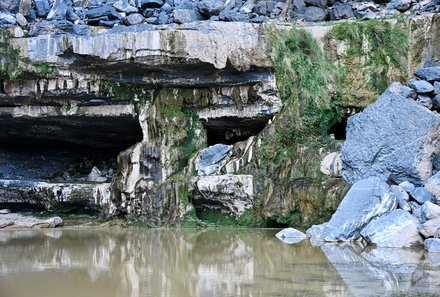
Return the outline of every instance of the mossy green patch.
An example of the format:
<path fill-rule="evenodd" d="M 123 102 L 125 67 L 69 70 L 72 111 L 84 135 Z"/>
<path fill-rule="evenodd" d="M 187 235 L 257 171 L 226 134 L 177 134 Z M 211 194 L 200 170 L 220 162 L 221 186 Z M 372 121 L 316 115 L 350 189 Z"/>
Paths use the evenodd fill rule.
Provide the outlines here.
<path fill-rule="evenodd" d="M 358 105 L 367 105 L 386 89 L 390 83 L 396 80 L 403 81 L 407 76 L 404 66 L 407 60 L 408 48 L 408 36 L 401 23 L 394 24 L 389 21 L 370 20 L 368 21 L 344 22 L 335 24 L 327 36 L 328 42 L 331 44 L 333 40 L 340 44 L 342 42 L 347 46 L 344 57 L 338 61 L 344 69 L 343 85 L 341 90 L 344 97 L 344 101 L 361 101 Z M 332 54 L 335 58 L 337 49 Z"/>
<path fill-rule="evenodd" d="M 152 99 L 151 96 L 150 91 L 143 88 L 144 87 L 138 86 L 110 81 L 102 81 L 103 89 L 106 89 L 112 92 L 117 99 L 122 100 L 128 100 L 133 102 L 140 106 L 144 105 Z"/>

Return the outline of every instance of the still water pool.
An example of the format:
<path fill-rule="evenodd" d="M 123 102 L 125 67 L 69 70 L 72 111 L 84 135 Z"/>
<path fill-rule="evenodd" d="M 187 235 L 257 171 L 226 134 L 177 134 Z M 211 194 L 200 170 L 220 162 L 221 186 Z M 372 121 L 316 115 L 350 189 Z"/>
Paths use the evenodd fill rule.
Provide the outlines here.
<path fill-rule="evenodd" d="M 0 297 L 123 297 L 170 296 L 174 297 L 249 296 L 257 297 L 276 296 L 440 296 L 440 255 L 428 254 L 421 250 L 389 249 L 373 249 L 355 245 L 328 244 L 315 248 L 307 241 L 294 245 L 284 244 L 273 235 L 279 230 L 231 229 L 209 229 L 203 230 L 181 229 L 119 230 L 50 229 L 46 230 L 0 230 Z"/>

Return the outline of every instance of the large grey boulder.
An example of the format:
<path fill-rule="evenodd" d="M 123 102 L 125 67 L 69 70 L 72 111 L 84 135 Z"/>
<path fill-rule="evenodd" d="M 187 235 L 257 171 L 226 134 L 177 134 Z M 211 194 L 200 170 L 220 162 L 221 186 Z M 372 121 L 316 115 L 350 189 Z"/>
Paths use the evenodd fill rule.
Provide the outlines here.
<path fill-rule="evenodd" d="M 128 13 L 134 13 L 138 12 L 138 8 L 133 6 L 129 4 L 127 0 L 117 0 L 112 6 L 118 11 Z"/>
<path fill-rule="evenodd" d="M 309 6 L 313 6 L 322 8 L 326 8 L 327 4 L 328 1 L 326 0 L 304 0 L 305 4 Z"/>
<path fill-rule="evenodd" d="M 418 229 L 421 234 L 426 238 L 433 237 L 440 237 L 440 217 L 433 219 L 427 221 L 421 225 L 420 225 Z"/>
<path fill-rule="evenodd" d="M 66 16 L 68 6 L 67 5 L 67 0 L 55 0 L 50 11 L 49 12 L 46 19 L 49 20 L 64 20 Z"/>
<path fill-rule="evenodd" d="M 424 245 L 426 250 L 430 253 L 440 253 L 440 239 L 438 238 L 432 238 L 425 240 Z"/>
<path fill-rule="evenodd" d="M 415 74 L 418 77 L 425 80 L 429 81 L 440 80 L 440 66 L 433 66 L 435 67 L 430 67 L 422 68 L 416 71 Z"/>
<path fill-rule="evenodd" d="M 353 18 L 354 16 L 352 8 L 350 4 L 344 3 L 338 3 L 333 7 L 332 12 L 333 16 L 335 20 L 346 19 Z"/>
<path fill-rule="evenodd" d="M 430 192 L 435 195 L 435 196 L 437 203 L 440 203 L 440 172 L 437 172 L 436 174 L 429 178 L 425 184 L 425 188 Z"/>
<path fill-rule="evenodd" d="M 313 6 L 309 6 L 311 7 L 306 7 L 304 16 L 306 21 L 311 22 L 325 21 L 328 15 L 328 10 L 324 8 L 315 7 Z"/>
<path fill-rule="evenodd" d="M 293 244 L 298 243 L 302 241 L 307 238 L 307 235 L 300 231 L 296 229 L 292 228 L 285 228 L 276 234 L 276 237 L 285 243 L 289 244 Z"/>
<path fill-rule="evenodd" d="M 361 233 L 365 240 L 370 243 L 380 247 L 410 247 L 416 245 L 422 244 L 423 240 L 417 229 L 419 222 L 406 211 L 400 209 L 396 209 L 389 214 L 385 216 L 375 219 L 362 230 Z"/>
<path fill-rule="evenodd" d="M 159 8 L 164 5 L 164 1 L 162 0 L 137 0 L 136 2 L 137 6 L 143 9 L 148 8 Z"/>
<path fill-rule="evenodd" d="M 198 8 L 200 12 L 208 17 L 215 16 L 219 15 L 220 13 L 224 8 L 224 1 L 220 0 L 203 0 L 199 2 L 198 7 Z"/>
<path fill-rule="evenodd" d="M 194 21 L 203 20 L 203 17 L 197 12 L 193 10 L 189 9 L 175 9 L 173 13 L 174 13 L 174 20 L 175 22 L 180 24 L 194 22 Z"/>
<path fill-rule="evenodd" d="M 46 17 L 50 9 L 50 5 L 49 0 L 35 0 L 35 3 L 36 13 L 38 17 Z"/>
<path fill-rule="evenodd" d="M 421 210 L 422 220 L 425 221 L 426 221 L 440 217 L 440 206 L 437 205 L 429 201 L 427 201 L 422 205 Z"/>
<path fill-rule="evenodd" d="M 420 204 L 422 204 L 426 202 L 427 201 L 435 202 L 435 198 L 433 194 L 424 188 L 422 187 L 417 187 L 413 193 L 412 192 L 412 196 L 416 202 L 417 201 Z"/>
<path fill-rule="evenodd" d="M 342 150 L 342 158 L 343 164 L 342 175 L 350 183 L 372 176 L 378 177 L 385 181 L 390 178 L 397 182 L 409 181 L 415 184 L 420 185 L 432 175 L 433 161 L 440 151 L 440 133 L 436 132 L 440 129 L 440 116 L 411 100 L 387 90 L 379 98 L 376 102 L 367 107 L 364 111 L 348 118 L 347 137 Z"/>
<path fill-rule="evenodd" d="M 423 80 L 411 79 L 408 84 L 408 85 L 418 93 L 421 94 L 429 93 L 434 91 L 434 89 L 433 85 L 428 82 Z"/>
<path fill-rule="evenodd" d="M 412 2 L 412 0 L 392 0 L 387 7 L 387 8 L 392 9 L 392 8 L 396 9 L 401 12 L 407 11 L 411 6 Z"/>
<path fill-rule="evenodd" d="M 145 19 L 141 14 L 137 13 L 133 13 L 128 16 L 127 17 L 124 21 L 125 24 L 128 25 L 136 25 L 142 23 Z"/>
<path fill-rule="evenodd" d="M 325 241 L 354 241 L 360 239 L 360 234 L 363 228 L 369 224 L 373 219 L 387 214 L 396 208 L 397 204 L 396 198 L 389 188 L 388 184 L 382 181 L 378 178 L 369 178 L 355 183 L 351 188 L 328 223 L 326 223 L 320 238 Z"/>

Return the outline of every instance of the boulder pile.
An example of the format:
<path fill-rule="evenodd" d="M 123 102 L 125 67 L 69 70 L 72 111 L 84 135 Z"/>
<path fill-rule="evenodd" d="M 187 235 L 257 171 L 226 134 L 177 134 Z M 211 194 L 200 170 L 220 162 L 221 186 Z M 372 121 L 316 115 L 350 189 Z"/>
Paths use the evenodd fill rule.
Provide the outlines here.
<path fill-rule="evenodd" d="M 415 72 L 415 77 L 405 86 L 400 83 L 394 83 L 380 96 L 378 100 L 363 111 L 350 117 L 347 126 L 347 138 L 343 146 L 341 155 L 342 163 L 342 177 L 353 185 L 328 223 L 312 226 L 306 233 L 312 240 L 329 242 L 350 241 L 362 241 L 382 247 L 410 247 L 423 244 L 428 252 L 440 252 L 440 132 L 440 66 L 423 68 Z"/>
<path fill-rule="evenodd" d="M 233 22 L 247 22 L 260 23 L 271 19 L 294 20 L 313 22 L 357 18 L 362 19 L 373 19 L 406 12 L 410 13 L 431 12 L 439 11 L 438 1 L 434 0 L 414 1 L 409 0 L 361 1 L 329 0 L 293 0 L 287 8 L 285 0 L 143 0 L 2 0 L 0 4 L 0 25 L 17 25 L 21 28 L 26 30 L 29 23 L 42 22 L 58 24 L 62 27 L 69 24 L 111 27 L 119 25 L 135 25 L 143 23 L 158 25 L 174 23 L 179 24 L 205 20 Z"/>

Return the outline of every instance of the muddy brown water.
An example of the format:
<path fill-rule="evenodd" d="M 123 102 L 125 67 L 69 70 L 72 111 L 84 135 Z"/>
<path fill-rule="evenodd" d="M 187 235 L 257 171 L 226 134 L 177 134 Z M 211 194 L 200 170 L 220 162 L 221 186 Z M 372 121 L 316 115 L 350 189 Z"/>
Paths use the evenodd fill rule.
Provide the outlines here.
<path fill-rule="evenodd" d="M 429 254 L 420 249 L 375 249 L 352 245 L 330 244 L 314 247 L 307 240 L 295 245 L 286 245 L 273 236 L 279 230 L 239 229 L 208 229 L 204 230 L 180 229 L 118 230 L 51 229 L 47 230 L 0 230 L 0 297 L 115 297 L 174 296 L 178 297 L 197 296 L 209 297 L 214 296 L 377 296 L 440 296 L 440 255 Z"/>

